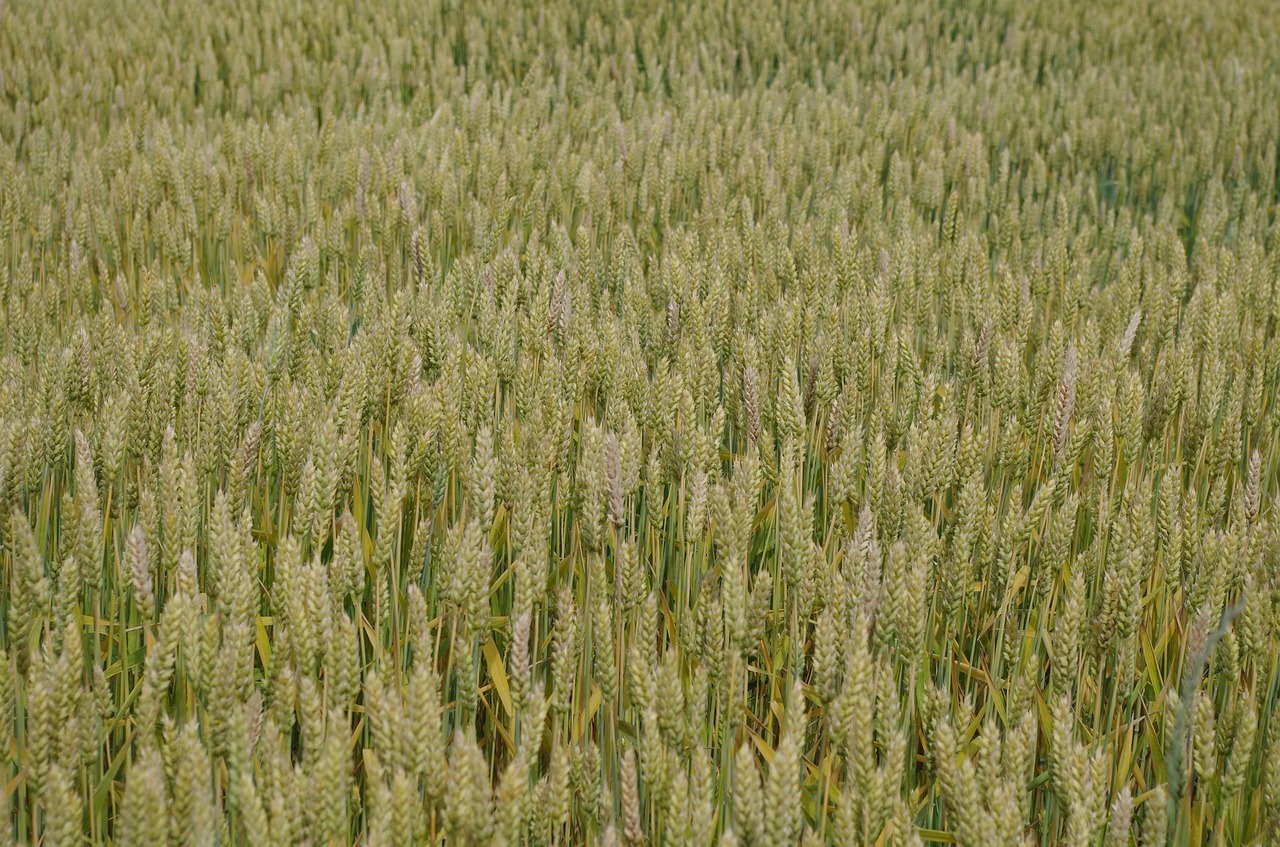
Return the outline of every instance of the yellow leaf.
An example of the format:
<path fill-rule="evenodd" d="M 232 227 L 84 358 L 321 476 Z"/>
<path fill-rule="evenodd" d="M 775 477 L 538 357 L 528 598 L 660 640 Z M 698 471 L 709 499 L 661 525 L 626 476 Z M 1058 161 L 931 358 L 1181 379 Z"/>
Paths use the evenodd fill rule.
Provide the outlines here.
<path fill-rule="evenodd" d="M 514 740 L 507 728 L 501 721 L 490 701 L 491 698 L 481 697 L 480 701 L 493 717 L 493 725 L 496 729 L 499 735 L 506 744 L 509 750 L 514 751 L 515 747 Z"/>
<path fill-rule="evenodd" d="M 581 738 L 585 731 L 586 727 L 590 722 L 598 709 L 602 699 L 602 693 L 599 686 L 593 684 L 592 689 L 586 709 L 579 715 L 575 722 L 574 733 L 574 739 L 575 743 Z"/>
<path fill-rule="evenodd" d="M 774 750 L 762 739 L 751 732 L 747 733 L 760 751 L 766 762 L 772 763 L 774 756 Z"/>
<path fill-rule="evenodd" d="M 1016 572 L 1010 587 L 1010 595 L 1017 594 L 1026 585 L 1029 578 L 1029 566 L 1025 565 Z"/>
<path fill-rule="evenodd" d="M 1122 785 L 1127 782 L 1132 768 L 1134 755 L 1133 746 L 1133 730 L 1130 726 L 1124 733 L 1120 741 L 1116 764 L 1115 777 L 1117 785 Z"/>
<path fill-rule="evenodd" d="M 494 522 L 488 533 L 489 540 L 491 547 L 497 547 L 498 543 L 506 529 L 505 524 L 507 508 L 505 503 L 498 505 L 495 514 Z"/>
<path fill-rule="evenodd" d="M 256 638 L 257 648 L 261 658 L 263 667 L 267 669 L 270 665 L 271 651 L 271 643 L 265 627 L 272 622 L 271 619 L 263 616 L 257 616 L 257 631 Z"/>
<path fill-rule="evenodd" d="M 1144 627 L 1141 632 L 1140 643 L 1146 666 L 1146 673 L 1151 682 L 1154 689 L 1158 691 L 1163 688 L 1164 683 L 1154 651 L 1150 642 L 1149 634 Z"/>
<path fill-rule="evenodd" d="M 506 675 L 504 662 L 498 652 L 494 639 L 491 635 L 484 645 L 483 650 L 494 686 L 508 715 L 515 716 L 511 698 L 508 680 Z"/>

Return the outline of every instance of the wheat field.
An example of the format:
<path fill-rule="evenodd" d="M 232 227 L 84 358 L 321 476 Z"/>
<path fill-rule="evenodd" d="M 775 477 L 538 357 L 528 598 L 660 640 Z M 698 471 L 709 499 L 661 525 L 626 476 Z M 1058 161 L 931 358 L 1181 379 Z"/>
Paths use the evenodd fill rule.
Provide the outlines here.
<path fill-rule="evenodd" d="M 1280 4 L 1205 0 L 714 0 L 398 0 L 369 6 L 348 0 L 7 0 L 0 9 L 0 844 L 54 847 L 521 845 L 1120 847 L 1280 844 Z"/>

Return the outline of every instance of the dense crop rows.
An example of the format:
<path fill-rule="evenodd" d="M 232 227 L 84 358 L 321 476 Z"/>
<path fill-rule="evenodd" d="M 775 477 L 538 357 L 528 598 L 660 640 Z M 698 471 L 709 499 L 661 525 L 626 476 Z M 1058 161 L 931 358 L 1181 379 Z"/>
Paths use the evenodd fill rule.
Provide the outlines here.
<path fill-rule="evenodd" d="M 10 0 L 0 13 L 0 837 L 28 845 L 663 845 L 1128 845 L 1280 843 L 1280 470 L 1276 408 L 1280 382 L 1280 4 L 1205 0 L 928 0 L 439 2 Z"/>

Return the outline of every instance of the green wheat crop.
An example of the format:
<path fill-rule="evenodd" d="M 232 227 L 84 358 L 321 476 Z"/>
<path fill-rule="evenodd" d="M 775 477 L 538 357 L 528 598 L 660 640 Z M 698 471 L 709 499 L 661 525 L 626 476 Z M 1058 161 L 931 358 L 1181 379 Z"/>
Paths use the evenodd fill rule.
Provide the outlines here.
<path fill-rule="evenodd" d="M 1124 847 L 1280 844 L 1280 3 L 1263 0 L 603 0 L 255 0 L 7 0 L 0 16 L 0 844 L 54 847 L 541 845 Z"/>

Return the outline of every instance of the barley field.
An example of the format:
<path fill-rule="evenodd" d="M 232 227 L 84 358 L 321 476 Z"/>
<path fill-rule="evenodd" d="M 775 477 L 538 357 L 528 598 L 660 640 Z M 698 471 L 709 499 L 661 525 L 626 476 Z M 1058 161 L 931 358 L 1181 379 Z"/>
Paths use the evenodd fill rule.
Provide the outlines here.
<path fill-rule="evenodd" d="M 1159 847 L 1280 844 L 1280 5 L 1209 0 L 604 0 L 255 0 L 7 0 L 0 16 L 0 843 L 38 847 L 401 847 L 405 845 Z"/>

